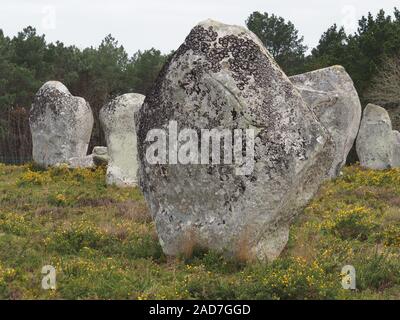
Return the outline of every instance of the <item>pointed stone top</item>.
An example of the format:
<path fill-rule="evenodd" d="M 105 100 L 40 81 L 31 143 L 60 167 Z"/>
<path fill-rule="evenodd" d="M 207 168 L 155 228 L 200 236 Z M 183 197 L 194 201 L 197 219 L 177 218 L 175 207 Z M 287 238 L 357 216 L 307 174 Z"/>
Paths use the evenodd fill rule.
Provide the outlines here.
<path fill-rule="evenodd" d="M 197 25 L 202 27 L 205 28 L 212 27 L 216 29 L 228 29 L 226 28 L 232 29 L 236 29 L 241 32 L 248 32 L 250 31 L 246 28 L 241 26 L 235 25 L 230 25 L 211 19 L 207 19 L 198 23 Z"/>
<path fill-rule="evenodd" d="M 56 90 L 66 94 L 71 94 L 67 87 L 62 83 L 58 81 L 48 81 L 40 88 L 38 94 L 50 90 Z"/>
<path fill-rule="evenodd" d="M 364 110 L 363 115 L 363 117 L 367 120 L 374 120 L 378 121 L 380 120 L 386 122 L 391 123 L 390 117 L 388 113 L 384 108 L 377 105 L 372 104 L 368 104 Z"/>
<path fill-rule="evenodd" d="M 246 37 L 250 39 L 256 43 L 261 49 L 264 53 L 270 56 L 270 54 L 264 45 L 258 37 L 250 30 L 243 26 L 226 24 L 212 19 L 207 19 L 198 23 L 196 27 L 200 27 L 206 29 L 212 28 L 218 35 L 218 37 L 223 37 L 228 35 L 231 36 Z"/>

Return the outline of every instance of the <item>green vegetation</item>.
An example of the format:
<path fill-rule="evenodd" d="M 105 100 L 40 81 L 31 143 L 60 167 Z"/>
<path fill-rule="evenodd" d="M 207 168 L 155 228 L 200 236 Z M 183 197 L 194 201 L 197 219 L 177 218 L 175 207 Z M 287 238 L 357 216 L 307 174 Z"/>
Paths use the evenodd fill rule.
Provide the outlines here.
<path fill-rule="evenodd" d="M 400 169 L 394 169 L 380 172 L 362 169 L 358 166 L 347 167 L 341 177 L 324 185 L 319 193 L 293 225 L 289 243 L 281 258 L 272 263 L 246 262 L 231 258 L 226 258 L 214 252 L 197 250 L 189 257 L 166 257 L 159 246 L 154 227 L 141 194 L 137 189 L 118 189 L 104 184 L 104 167 L 93 170 L 58 168 L 42 171 L 31 165 L 21 166 L 0 166 L 0 299 L 7 299 L 218 299 L 400 299 Z M 357 273 L 357 291 L 348 291 L 341 288 L 341 270 L 344 265 L 353 265 Z M 57 290 L 41 290 L 41 270 L 44 265 L 53 265 L 57 271 Z"/>
<path fill-rule="evenodd" d="M 298 32 L 293 23 L 275 15 L 274 14 L 270 15 L 267 13 L 253 12 L 246 21 L 247 28 L 256 34 L 277 62 L 284 70 L 288 75 L 292 75 L 300 73 L 304 71 L 305 55 L 307 48 L 303 43 L 304 41 L 304 37 L 300 37 Z"/>

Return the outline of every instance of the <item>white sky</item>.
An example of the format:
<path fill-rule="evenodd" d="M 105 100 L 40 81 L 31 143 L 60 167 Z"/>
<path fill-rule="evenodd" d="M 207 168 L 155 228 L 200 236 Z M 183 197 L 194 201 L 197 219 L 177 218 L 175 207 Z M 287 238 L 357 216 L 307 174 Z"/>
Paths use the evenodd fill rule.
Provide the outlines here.
<path fill-rule="evenodd" d="M 348 32 L 355 31 L 358 19 L 370 11 L 375 14 L 381 8 L 391 14 L 395 6 L 400 7 L 400 0 L 302 0 L 298 1 L 290 0 L 116 0 L 46 0 L 0 0 L 0 27 L 6 35 L 11 36 L 15 35 L 25 27 L 29 25 L 35 26 L 40 34 L 45 34 L 48 41 L 54 41 L 59 40 L 68 45 L 74 44 L 81 48 L 91 46 L 98 46 L 103 38 L 110 32 L 124 47 L 131 54 L 140 49 L 147 49 L 154 47 L 164 52 L 175 49 L 181 44 L 192 27 L 200 21 L 210 18 L 226 23 L 244 25 L 247 17 L 254 11 L 274 13 L 292 21 L 305 38 L 305 43 L 311 48 L 316 46 L 321 35 L 330 26 L 334 23 L 345 26 Z"/>

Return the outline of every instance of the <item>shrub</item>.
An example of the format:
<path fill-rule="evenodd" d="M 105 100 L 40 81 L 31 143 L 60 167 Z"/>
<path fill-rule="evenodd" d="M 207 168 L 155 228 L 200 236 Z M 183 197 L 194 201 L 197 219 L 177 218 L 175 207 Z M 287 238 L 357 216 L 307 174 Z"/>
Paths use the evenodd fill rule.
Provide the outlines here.
<path fill-rule="evenodd" d="M 362 290 L 371 289 L 381 291 L 388 288 L 400 283 L 400 261 L 394 262 L 393 260 L 389 259 L 387 255 L 379 254 L 375 253 L 374 255 L 365 257 L 363 258 L 355 264 L 357 275 L 357 289 Z"/>
<path fill-rule="evenodd" d="M 382 233 L 384 246 L 390 246 L 399 247 L 400 249 L 400 225 L 389 225 Z"/>
<path fill-rule="evenodd" d="M 29 230 L 29 224 L 28 222 L 22 214 L 18 214 L 10 212 L 1 212 L 0 210 L 0 229 L 5 232 L 11 233 L 17 235 L 26 235 Z"/>
<path fill-rule="evenodd" d="M 48 172 L 35 172 L 28 169 L 26 172 L 25 172 L 18 178 L 17 183 L 18 186 L 21 187 L 32 185 L 36 185 L 40 186 L 48 183 L 52 180 L 51 179 L 49 175 Z"/>
<path fill-rule="evenodd" d="M 338 212 L 332 215 L 331 219 L 324 221 L 321 226 L 322 230 L 334 233 L 344 240 L 349 239 L 355 239 L 363 241 L 367 240 L 370 235 L 372 235 L 373 231 L 377 229 L 377 225 L 375 221 L 376 217 L 372 214 L 370 210 L 364 207 L 360 207 L 352 208 L 351 207 L 347 209 L 338 210 Z"/>
<path fill-rule="evenodd" d="M 50 205 L 57 206 L 61 207 L 66 205 L 67 203 L 67 199 L 65 196 L 65 195 L 58 193 L 60 194 L 50 195 L 48 198 L 48 202 Z"/>
<path fill-rule="evenodd" d="M 100 249 L 104 246 L 108 245 L 110 241 L 116 240 L 111 238 L 101 230 L 87 221 L 81 221 L 77 223 L 73 223 L 70 227 L 65 229 L 61 228 L 54 233 L 47 243 L 49 248 L 58 252 L 61 254 L 76 254 L 82 249 L 86 247 L 94 249 Z"/>

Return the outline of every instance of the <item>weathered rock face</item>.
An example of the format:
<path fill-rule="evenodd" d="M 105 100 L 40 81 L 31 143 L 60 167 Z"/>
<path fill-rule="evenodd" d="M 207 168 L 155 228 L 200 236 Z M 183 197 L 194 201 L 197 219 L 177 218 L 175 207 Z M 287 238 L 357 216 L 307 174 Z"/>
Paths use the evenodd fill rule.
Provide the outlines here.
<path fill-rule="evenodd" d="M 329 134 L 303 100 L 300 94 L 275 62 L 256 36 L 243 27 L 226 25 L 208 20 L 197 25 L 164 68 L 138 114 L 137 123 L 140 185 L 154 217 L 160 242 L 166 254 L 175 255 L 186 251 L 189 245 L 197 245 L 234 254 L 246 253 L 248 258 L 275 259 L 287 244 L 290 221 L 314 194 L 331 167 L 334 156 L 334 144 Z M 255 134 L 253 163 L 244 165 L 240 162 L 215 164 L 181 164 L 171 164 L 176 155 L 169 155 L 168 164 L 151 164 L 146 155 L 153 143 L 146 138 L 151 129 L 165 129 L 166 139 L 170 140 L 169 147 L 174 146 L 174 135 L 167 128 L 172 128 L 175 120 L 179 129 L 187 128 L 199 133 L 203 129 L 244 129 L 252 129 Z M 195 149 L 209 151 L 210 147 L 200 142 Z M 180 133 L 177 148 L 180 152 L 185 143 Z M 241 145 L 238 153 L 249 155 L 248 149 Z M 237 173 L 244 168 L 246 172 Z"/>
<path fill-rule="evenodd" d="M 139 94 L 126 94 L 118 97 L 103 107 L 100 113 L 100 119 L 105 135 L 110 159 L 107 170 L 107 183 L 110 185 L 115 185 L 119 187 L 137 186 L 137 171 L 138 167 L 137 160 L 137 141 L 135 127 L 135 114 L 140 108 L 144 100 L 144 96 Z"/>
<path fill-rule="evenodd" d="M 360 101 L 352 80 L 343 67 L 339 66 L 334 66 L 327 68 L 291 77 L 289 78 L 300 92 L 303 98 L 317 115 L 323 125 L 327 128 L 335 143 L 336 149 L 336 155 L 330 171 L 329 176 L 333 178 L 339 175 L 341 168 L 345 165 L 347 157 L 356 139 L 360 124 L 362 110 Z"/>
<path fill-rule="evenodd" d="M 72 96 L 68 90 L 61 82 L 51 81 L 44 84 L 39 90 L 35 97 L 30 114 L 30 124 L 32 136 L 33 148 L 33 160 L 38 164 L 45 167 L 54 165 L 60 163 L 67 163 L 70 158 L 82 158 L 86 156 L 94 121 L 92 112 L 88 103 L 82 98 Z"/>
<path fill-rule="evenodd" d="M 393 137 L 391 121 L 387 111 L 382 107 L 370 104 L 364 109 L 360 128 L 356 143 L 356 147 L 361 166 L 372 169 L 380 170 L 390 168 L 392 167 L 393 151 Z"/>
<path fill-rule="evenodd" d="M 393 167 L 398 168 L 400 167 L 400 132 L 395 130 L 393 131 L 392 132 L 393 146 L 392 165 Z"/>

